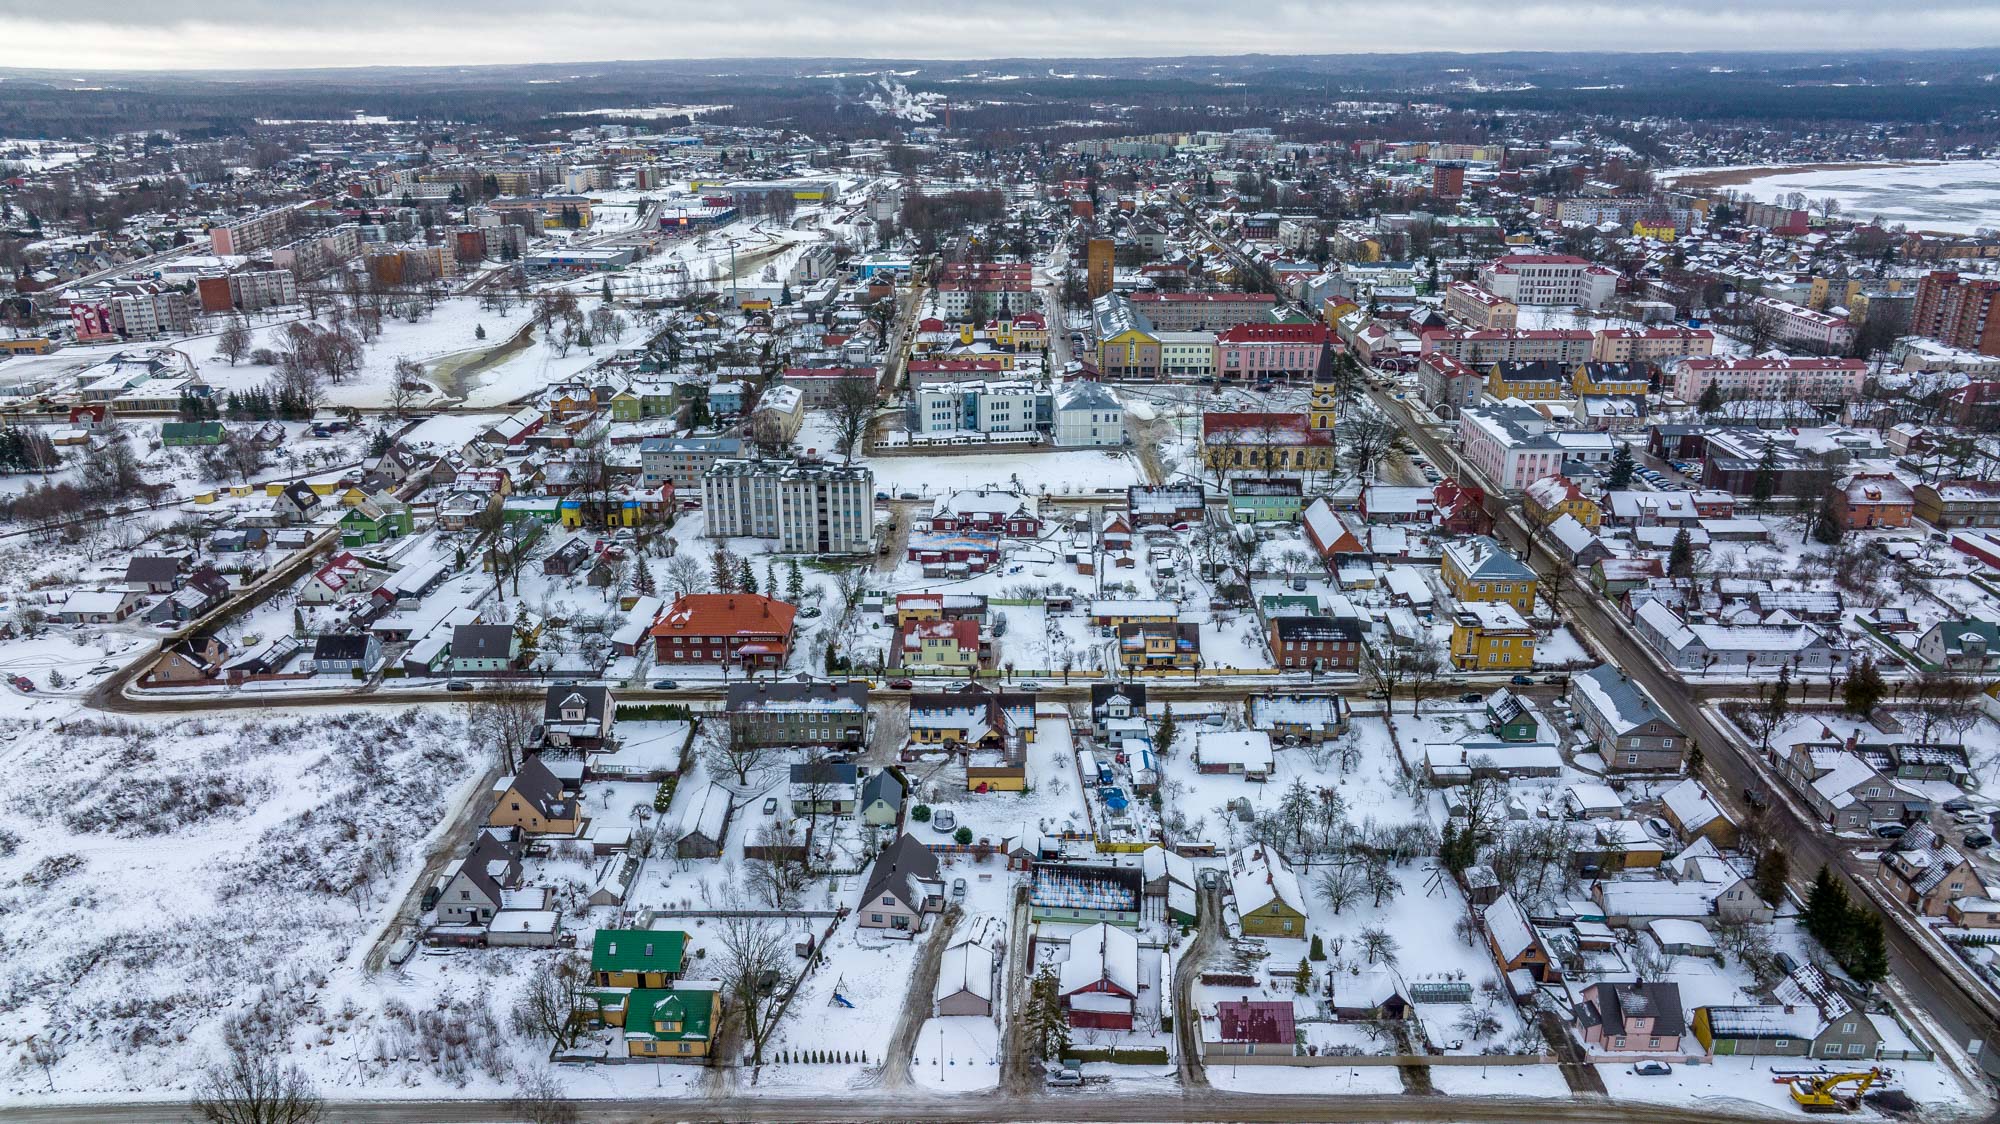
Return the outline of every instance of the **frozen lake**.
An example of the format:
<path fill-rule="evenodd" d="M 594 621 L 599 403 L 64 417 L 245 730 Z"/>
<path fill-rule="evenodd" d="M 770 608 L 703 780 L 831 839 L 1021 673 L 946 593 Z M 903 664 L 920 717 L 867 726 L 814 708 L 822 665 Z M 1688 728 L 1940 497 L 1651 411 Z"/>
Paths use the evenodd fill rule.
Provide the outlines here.
<path fill-rule="evenodd" d="M 1915 164 L 1891 167 L 1772 171 L 1732 186 L 1757 202 L 1773 202 L 1795 190 L 1816 201 L 1829 195 L 1839 200 L 1843 216 L 1857 221 L 1879 217 L 1887 225 L 1902 223 L 1912 229 L 1972 233 L 1983 228 L 2000 228 L 2000 159 L 1936 164 Z M 1662 173 L 1661 179 L 1727 170 L 1686 168 Z"/>

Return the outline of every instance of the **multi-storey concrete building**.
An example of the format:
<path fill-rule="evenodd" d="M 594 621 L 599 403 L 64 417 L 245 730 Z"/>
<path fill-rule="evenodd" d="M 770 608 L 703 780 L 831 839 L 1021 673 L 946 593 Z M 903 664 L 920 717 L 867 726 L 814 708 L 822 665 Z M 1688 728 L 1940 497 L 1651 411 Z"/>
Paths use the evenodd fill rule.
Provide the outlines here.
<path fill-rule="evenodd" d="M 874 547 L 873 472 L 864 466 L 778 460 L 723 460 L 708 469 L 701 480 L 708 535 L 775 538 L 783 552 L 823 554 L 869 553 Z"/>
<path fill-rule="evenodd" d="M 1576 256 L 1552 254 L 1508 255 L 1478 270 L 1478 285 L 1499 297 L 1523 305 L 1603 307 L 1616 293 L 1617 273 Z"/>
<path fill-rule="evenodd" d="M 1950 271 L 1936 271 L 1926 275 L 1919 283 L 1909 328 L 1913 333 L 1935 339 L 1949 346 L 1988 355 L 2000 355 L 2000 276 L 1966 276 Z"/>
<path fill-rule="evenodd" d="M 743 449 L 742 439 L 730 436 L 711 435 L 703 436 L 646 438 L 640 443 L 642 480 L 647 488 L 657 487 L 662 481 L 671 482 L 677 491 L 698 490 L 708 469 L 721 460 L 740 456 Z"/>
<path fill-rule="evenodd" d="M 1752 315 L 1767 326 L 1771 337 L 1781 342 L 1799 345 L 1827 355 L 1843 351 L 1852 343 L 1853 329 L 1847 318 L 1833 315 L 1773 297 L 1757 297 L 1753 303 Z"/>
<path fill-rule="evenodd" d="M 1666 366 L 1675 396 L 1688 403 L 1697 402 L 1713 385 L 1724 399 L 1838 401 L 1858 400 L 1866 380 L 1867 364 L 1859 359 L 1797 358 L 1697 358 L 1680 359 Z"/>
<path fill-rule="evenodd" d="M 1133 294 L 1130 300 L 1156 331 L 1218 331 L 1241 324 L 1268 322 L 1277 306 L 1275 295 L 1243 292 L 1189 293 L 1146 292 Z"/>

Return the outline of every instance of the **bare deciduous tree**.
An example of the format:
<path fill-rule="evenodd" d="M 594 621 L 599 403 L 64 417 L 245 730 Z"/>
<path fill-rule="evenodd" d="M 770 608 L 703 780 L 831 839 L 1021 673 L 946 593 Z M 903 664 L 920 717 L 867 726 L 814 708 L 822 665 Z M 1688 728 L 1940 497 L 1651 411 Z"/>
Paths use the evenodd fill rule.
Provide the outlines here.
<path fill-rule="evenodd" d="M 240 1040 L 231 1043 L 224 1059 L 201 1075 L 190 1105 L 196 1116 L 210 1124 L 312 1124 L 324 1118 L 324 1106 L 309 1077 L 296 1066 L 282 1064 L 276 1054 L 259 1045 Z"/>
<path fill-rule="evenodd" d="M 550 1039 L 558 1049 L 567 1049 L 575 1044 L 582 1032 L 581 1012 L 585 994 L 590 984 L 589 962 L 580 955 L 564 953 L 548 959 L 533 970 L 511 1013 L 511 1024 L 517 1033 L 532 1040 Z"/>

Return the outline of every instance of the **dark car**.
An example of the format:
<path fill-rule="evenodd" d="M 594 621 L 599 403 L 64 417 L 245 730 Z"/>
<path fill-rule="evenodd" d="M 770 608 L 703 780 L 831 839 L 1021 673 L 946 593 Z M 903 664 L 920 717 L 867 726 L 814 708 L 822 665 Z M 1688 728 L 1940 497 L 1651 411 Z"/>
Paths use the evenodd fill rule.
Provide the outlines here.
<path fill-rule="evenodd" d="M 1515 685 L 1533 685 L 1535 681 L 1532 677 L 1524 674 L 1516 674 L 1511 677 L 1510 682 Z"/>
<path fill-rule="evenodd" d="M 1632 1072 L 1637 1075 L 1646 1076 L 1660 1076 L 1671 1075 L 1673 1069 L 1669 1063 L 1657 1061 L 1645 1061 L 1634 1066 Z"/>
<path fill-rule="evenodd" d="M 450 680 L 446 685 L 447 690 L 453 692 L 469 692 L 475 689 L 474 684 L 469 681 L 461 680 Z"/>
<path fill-rule="evenodd" d="M 1990 846 L 1994 841 L 1992 836 L 1983 832 L 1972 832 L 1962 836 L 1962 842 L 1969 848 L 1978 849 Z"/>
<path fill-rule="evenodd" d="M 1908 831 L 1907 826 L 1899 823 L 1889 823 L 1878 826 L 1873 829 L 1873 834 L 1882 839 L 1896 839 L 1902 837 Z"/>
<path fill-rule="evenodd" d="M 1967 798 L 1960 796 L 1946 801 L 1941 806 L 1944 811 L 1954 813 L 1972 811 L 1974 806 Z"/>
<path fill-rule="evenodd" d="M 890 679 L 887 684 L 890 688 L 898 690 L 909 690 L 913 688 L 914 684 L 913 680 L 906 678 Z"/>
<path fill-rule="evenodd" d="M 1483 701 L 1484 696 L 1477 692 L 1468 692 L 1461 695 L 1459 699 L 1460 703 L 1477 703 Z"/>
<path fill-rule="evenodd" d="M 651 682 L 650 688 L 654 690 L 675 690 L 679 689 L 679 685 L 676 681 L 669 679 L 659 679 Z"/>

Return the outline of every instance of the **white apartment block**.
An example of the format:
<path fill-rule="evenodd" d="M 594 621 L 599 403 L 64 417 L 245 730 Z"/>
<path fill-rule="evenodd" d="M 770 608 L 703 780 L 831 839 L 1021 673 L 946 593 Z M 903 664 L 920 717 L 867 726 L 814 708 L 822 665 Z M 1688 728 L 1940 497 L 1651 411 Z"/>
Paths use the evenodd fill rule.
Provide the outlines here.
<path fill-rule="evenodd" d="M 783 553 L 850 554 L 872 552 L 874 541 L 873 473 L 864 466 L 798 462 L 785 460 L 726 460 L 716 463 L 702 477 L 702 496 L 708 536 L 776 538 Z"/>
<path fill-rule="evenodd" d="M 984 313 L 987 318 L 1036 311 L 1037 295 L 1031 288 L 1006 288 L 993 281 L 942 282 L 935 293 L 939 313 L 946 319 L 963 320 L 971 313 L 976 298 L 983 302 Z"/>
<path fill-rule="evenodd" d="M 1457 441 L 1462 456 L 1489 480 L 1508 493 L 1519 493 L 1543 477 L 1560 472 L 1566 453 L 1562 444 L 1550 432 L 1552 422 L 1526 405 L 1502 403 L 1489 407 L 1464 409 L 1458 416 Z"/>
<path fill-rule="evenodd" d="M 1842 352 L 1852 343 L 1853 333 L 1849 320 L 1774 297 L 1760 297 L 1753 300 L 1752 315 L 1767 323 L 1772 337 L 1781 342 L 1798 345 L 1824 353 Z"/>
<path fill-rule="evenodd" d="M 1571 255 L 1510 255 L 1481 267 L 1477 276 L 1478 286 L 1497 296 L 1523 306 L 1575 306 L 1598 308 L 1610 302 L 1615 295 L 1617 275 L 1614 271 Z"/>
<path fill-rule="evenodd" d="M 1660 327 L 1644 329 L 1603 329 L 1596 332 L 1592 361 L 1605 363 L 1656 362 L 1683 357 L 1713 355 L 1716 335 L 1706 328 Z"/>
<path fill-rule="evenodd" d="M 147 338 L 191 331 L 194 302 L 187 294 L 176 292 L 158 293 L 121 295 L 111 300 L 113 325 L 128 337 Z"/>
<path fill-rule="evenodd" d="M 974 432 L 984 434 L 1030 433 L 1038 429 L 1038 402 L 1044 395 L 1031 382 L 1019 381 L 922 384 L 912 394 L 907 426 L 914 435 Z"/>

